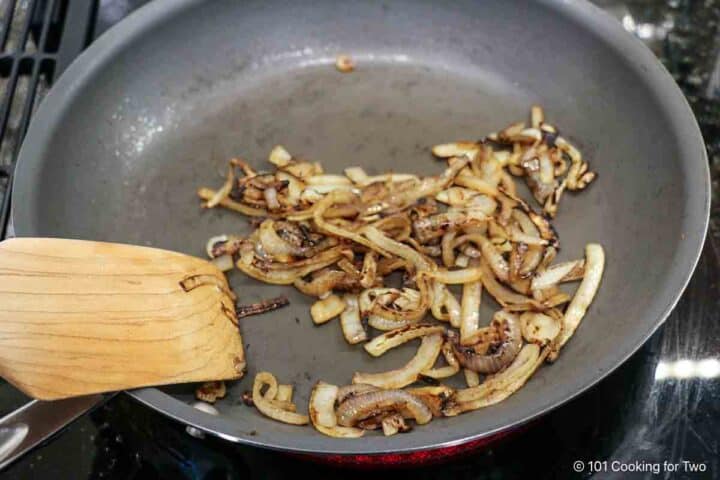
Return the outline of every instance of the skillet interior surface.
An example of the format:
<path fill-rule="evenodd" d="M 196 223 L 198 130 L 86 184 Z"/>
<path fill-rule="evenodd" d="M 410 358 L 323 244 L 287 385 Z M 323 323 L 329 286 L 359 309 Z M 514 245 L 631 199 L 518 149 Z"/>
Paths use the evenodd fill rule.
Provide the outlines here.
<path fill-rule="evenodd" d="M 609 258 L 602 287 L 584 322 L 554 365 L 543 367 L 523 389 L 499 405 L 455 418 L 437 420 L 406 435 L 388 438 L 371 434 L 357 441 L 335 441 L 306 428 L 283 425 L 264 418 L 239 400 L 258 369 L 272 371 L 282 383 L 295 383 L 298 408 L 305 411 L 309 389 L 317 379 L 344 385 L 355 371 L 380 371 L 403 365 L 416 349 L 416 343 L 371 360 L 361 347 L 347 346 L 335 321 L 316 329 L 309 318 L 309 300 L 288 287 L 265 286 L 234 271 L 228 278 L 243 303 L 283 293 L 290 295 L 291 307 L 241 322 L 250 371 L 217 406 L 222 415 L 213 417 L 190 408 L 191 386 L 139 390 L 132 394 L 154 408 L 229 439 L 281 449 L 334 453 L 405 451 L 461 442 L 519 423 L 562 403 L 596 382 L 630 355 L 663 321 L 690 277 L 705 235 L 709 199 L 708 172 L 702 140 L 689 108 L 671 79 L 650 53 L 601 12 L 583 2 L 458 1 L 448 4 L 426 1 L 309 2 L 159 0 L 145 7 L 99 39 L 61 78 L 35 117 L 22 150 L 13 193 L 13 220 L 17 234 L 71 237 L 151 245 L 202 256 L 208 236 L 249 231 L 245 218 L 228 211 L 200 211 L 196 187 L 220 185 L 226 159 L 239 155 L 262 168 L 272 146 L 283 143 L 293 154 L 322 162 L 330 173 L 357 164 L 374 173 L 389 170 L 437 174 L 444 166 L 429 154 L 431 144 L 459 139 L 475 139 L 527 116 L 531 103 L 544 105 L 548 119 L 583 150 L 600 177 L 586 192 L 565 197 L 556 223 L 563 248 L 561 258 L 580 258 L 585 242 L 602 242 Z M 332 64 L 337 53 L 351 53 L 359 68 L 351 74 L 339 74 Z M 496 305 L 484 296 L 482 318 L 488 319 Z"/>

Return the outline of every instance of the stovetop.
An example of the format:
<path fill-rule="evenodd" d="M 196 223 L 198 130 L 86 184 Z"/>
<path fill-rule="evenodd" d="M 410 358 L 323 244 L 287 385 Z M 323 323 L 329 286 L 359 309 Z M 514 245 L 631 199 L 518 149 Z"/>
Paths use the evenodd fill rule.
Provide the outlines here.
<path fill-rule="evenodd" d="M 720 204 L 716 201 L 720 182 L 720 0 L 596 0 L 599 5 L 617 17 L 624 27 L 646 42 L 669 69 L 686 94 L 700 122 L 710 155 L 714 198 L 711 231 L 695 275 L 673 314 L 648 342 L 620 368 L 585 394 L 498 442 L 445 463 L 390 473 L 417 479 L 573 478 L 620 478 L 720 478 L 720 270 Z M 269 479 L 313 475 L 317 478 L 366 478 L 370 473 L 346 470 L 283 454 L 230 444 L 214 438 L 199 439 L 189 435 L 184 427 L 120 395 L 101 408 L 77 421 L 59 436 L 4 471 L 0 478 L 216 479 Z M 99 0 L 93 32 L 95 37 L 147 1 L 141 0 Z M 0 386 L 0 415 L 13 410 L 26 399 L 4 382 Z"/>

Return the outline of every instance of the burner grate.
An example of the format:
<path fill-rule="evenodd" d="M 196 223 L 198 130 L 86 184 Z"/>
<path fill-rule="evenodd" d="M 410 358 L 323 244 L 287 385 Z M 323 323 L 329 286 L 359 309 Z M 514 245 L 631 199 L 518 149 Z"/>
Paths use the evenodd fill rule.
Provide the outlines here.
<path fill-rule="evenodd" d="M 0 0 L 0 198 L 0 238 L 4 238 L 7 233 L 12 177 L 18 152 L 32 115 L 56 78 L 81 51 L 88 45 L 92 38 L 91 26 L 96 6 L 94 0 Z"/>

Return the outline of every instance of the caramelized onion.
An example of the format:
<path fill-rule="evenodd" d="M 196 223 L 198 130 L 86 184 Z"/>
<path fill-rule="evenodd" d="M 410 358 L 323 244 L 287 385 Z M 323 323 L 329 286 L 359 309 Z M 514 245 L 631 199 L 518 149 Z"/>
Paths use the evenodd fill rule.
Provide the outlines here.
<path fill-rule="evenodd" d="M 598 244 L 587 244 L 585 251 L 586 255 L 585 262 L 585 275 L 572 300 L 568 306 L 563 318 L 561 333 L 553 346 L 553 350 L 550 355 L 549 360 L 555 360 L 556 359 L 560 349 L 570 338 L 583 318 L 599 287 L 604 268 L 605 257 L 603 248 Z"/>
<path fill-rule="evenodd" d="M 338 424 L 345 427 L 353 427 L 363 420 L 381 413 L 402 411 L 407 410 L 418 424 L 425 424 L 432 420 L 432 412 L 421 400 L 411 394 L 401 390 L 382 390 L 355 395 L 341 403 L 336 410 Z"/>
<path fill-rule="evenodd" d="M 390 331 L 376 337 L 371 341 L 364 345 L 365 350 L 371 355 L 375 357 L 380 356 L 390 349 L 417 338 L 436 333 L 444 333 L 444 327 L 427 324 L 414 324 L 398 329 Z"/>
<path fill-rule="evenodd" d="M 493 316 L 493 325 L 501 334 L 501 342 L 496 345 L 491 345 L 492 352 L 484 354 L 479 354 L 471 347 L 465 347 L 460 345 L 456 337 L 452 337 L 454 351 L 462 367 L 481 373 L 495 373 L 510 363 L 515 357 L 522 346 L 522 336 L 518 317 L 511 313 L 500 310 Z"/>
<path fill-rule="evenodd" d="M 421 345 L 416 354 L 405 366 L 399 369 L 380 373 L 356 373 L 353 377 L 352 382 L 368 384 L 387 389 L 392 388 L 401 388 L 415 382 L 423 371 L 433 366 L 440 351 L 443 343 L 443 338 L 441 334 L 432 334 L 427 336 L 423 337 Z"/>
<path fill-rule="evenodd" d="M 308 416 L 285 410 L 273 403 L 271 399 L 262 394 L 262 388 L 268 386 L 272 391 L 277 392 L 277 381 L 275 377 L 268 372 L 258 372 L 255 377 L 253 388 L 253 393 L 252 400 L 254 405 L 262 414 L 279 421 L 290 424 L 299 425 L 304 425 L 310 422 Z"/>
<path fill-rule="evenodd" d="M 532 106 L 529 124 L 519 121 L 478 142 L 458 142 L 433 146 L 433 153 L 447 162 L 445 171 L 430 177 L 391 172 L 371 176 L 361 167 L 350 167 L 341 175 L 325 172 L 319 163 L 299 160 L 278 145 L 268 155 L 275 172 L 258 171 L 241 159 L 231 159 L 226 180 L 219 189 L 199 189 L 205 208 L 223 207 L 252 216 L 254 232 L 245 238 L 224 236 L 210 238 L 206 247 L 209 257 L 224 272 L 234 265 L 248 276 L 273 284 L 292 284 L 303 293 L 318 298 L 309 311 L 316 325 L 339 316 L 343 335 L 350 345 L 368 341 L 365 324 L 383 332 L 364 346 L 373 357 L 413 339 L 422 339 L 416 354 L 403 368 L 379 373 L 355 373 L 352 385 L 340 387 L 320 382 L 311 391 L 309 418 L 297 414 L 290 385 L 280 385 L 267 371 L 257 374 L 252 396 L 261 413 L 288 423 L 302 424 L 310 421 L 319 432 L 336 438 L 358 438 L 367 429 L 382 429 L 387 436 L 410 429 L 409 418 L 424 424 L 434 416 L 453 415 L 498 403 L 522 386 L 545 359 L 553 360 L 578 326 L 598 289 L 605 258 L 600 245 L 588 244 L 585 259 L 551 265 L 558 251 L 558 236 L 551 223 L 565 190 L 583 190 L 596 176 L 580 152 L 548 123 L 540 106 Z M 468 388 L 456 391 L 444 385 L 398 390 L 419 380 L 432 381 L 457 375 L 462 368 Z M 480 326 L 480 303 L 484 289 L 502 306 L 488 326 Z M 524 178 L 533 195 L 537 210 L 521 197 L 513 176 Z M 583 279 L 573 298 L 558 287 L 559 283 Z M 261 303 L 237 307 L 238 314 L 263 312 L 269 305 Z M 424 323 L 428 312 L 449 326 Z M 461 302 L 449 285 L 462 285 Z M 234 177 L 239 168 L 244 176 Z"/>

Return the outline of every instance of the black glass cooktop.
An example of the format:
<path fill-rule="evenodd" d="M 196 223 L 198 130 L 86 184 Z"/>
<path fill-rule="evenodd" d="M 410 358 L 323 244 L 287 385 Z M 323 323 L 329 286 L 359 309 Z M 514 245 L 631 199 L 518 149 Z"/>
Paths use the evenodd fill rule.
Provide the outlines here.
<path fill-rule="evenodd" d="M 582 396 L 498 442 L 444 464 L 392 472 L 393 477 L 472 479 L 523 478 L 720 478 L 720 256 L 720 209 L 715 201 L 710 235 L 696 272 L 684 296 L 664 326 L 626 364 Z M 120 394 L 99 410 L 78 420 L 58 437 L 1 473 L 0 478 L 82 479 L 87 478 L 130 479 L 269 479 L 313 475 L 317 478 L 364 478 L 386 474 L 353 471 L 276 453 L 226 443 L 214 438 L 198 439 L 188 434 L 185 427 L 165 418 Z M 707 143 L 713 176 L 713 197 L 717 200 L 720 172 L 720 0 L 603 1 L 595 1 L 653 49 L 683 88 L 699 120 Z M 94 30 L 96 36 L 145 2 L 141 0 L 100 0 Z M 0 415 L 19 406 L 25 399 L 5 383 L 0 385 Z"/>

